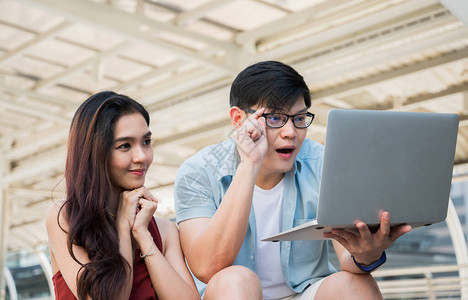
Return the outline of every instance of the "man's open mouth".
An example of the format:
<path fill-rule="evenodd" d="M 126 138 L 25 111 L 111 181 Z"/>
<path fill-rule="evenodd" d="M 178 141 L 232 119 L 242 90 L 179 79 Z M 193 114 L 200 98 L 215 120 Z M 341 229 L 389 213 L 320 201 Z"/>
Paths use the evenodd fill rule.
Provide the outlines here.
<path fill-rule="evenodd" d="M 280 149 L 276 149 L 276 152 L 284 154 L 288 154 L 293 152 L 294 150 L 294 148 L 284 148 Z"/>

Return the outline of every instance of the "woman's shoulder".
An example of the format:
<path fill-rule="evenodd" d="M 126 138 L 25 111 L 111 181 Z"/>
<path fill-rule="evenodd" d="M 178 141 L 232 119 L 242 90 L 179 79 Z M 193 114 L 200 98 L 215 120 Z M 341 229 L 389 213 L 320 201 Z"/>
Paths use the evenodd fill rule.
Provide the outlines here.
<path fill-rule="evenodd" d="M 60 221 L 60 225 L 62 226 L 66 225 L 64 214 L 66 212 L 62 209 L 65 203 L 65 201 L 61 200 L 63 201 L 51 201 L 51 202 L 47 210 L 45 220 L 47 229 L 49 230 L 53 228 L 58 227 L 58 222 L 56 221 Z"/>

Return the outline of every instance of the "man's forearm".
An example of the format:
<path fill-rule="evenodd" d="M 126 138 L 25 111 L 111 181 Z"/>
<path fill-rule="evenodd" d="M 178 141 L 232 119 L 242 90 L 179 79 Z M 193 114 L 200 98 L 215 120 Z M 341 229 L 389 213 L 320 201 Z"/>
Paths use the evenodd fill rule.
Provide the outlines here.
<path fill-rule="evenodd" d="M 252 201 L 253 190 L 258 172 L 259 166 L 254 165 L 242 162 L 238 167 L 235 176 L 216 213 L 210 220 L 203 231 L 194 240 L 187 257 L 190 266 L 192 270 L 202 281 L 209 280 L 215 273 L 228 266 L 232 265 L 240 250 L 247 230 Z"/>

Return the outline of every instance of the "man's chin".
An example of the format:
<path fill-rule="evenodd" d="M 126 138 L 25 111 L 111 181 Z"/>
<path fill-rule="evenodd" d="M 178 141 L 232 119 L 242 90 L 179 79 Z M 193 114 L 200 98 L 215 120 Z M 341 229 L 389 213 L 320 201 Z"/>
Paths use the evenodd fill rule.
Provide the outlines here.
<path fill-rule="evenodd" d="M 285 173 L 289 172 L 292 168 L 294 164 L 296 155 L 293 155 L 292 157 L 286 160 L 287 159 L 280 159 L 277 157 L 273 157 L 273 159 L 268 159 L 263 161 L 262 165 L 267 168 L 264 170 L 269 170 L 273 173 Z M 267 157 L 270 158 L 272 157 Z"/>
<path fill-rule="evenodd" d="M 285 173 L 289 172 L 292 169 L 294 162 L 295 161 L 291 162 L 284 162 L 284 161 L 279 163 L 274 166 L 277 173 Z"/>

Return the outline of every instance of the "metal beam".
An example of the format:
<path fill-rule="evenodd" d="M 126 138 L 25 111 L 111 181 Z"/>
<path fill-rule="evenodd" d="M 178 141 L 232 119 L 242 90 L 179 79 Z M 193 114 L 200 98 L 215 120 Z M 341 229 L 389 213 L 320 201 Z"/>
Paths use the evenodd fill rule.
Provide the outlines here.
<path fill-rule="evenodd" d="M 14 23 L 7 21 L 3 19 L 0 19 L 0 24 L 5 26 L 14 28 L 15 29 L 29 33 L 36 35 L 40 33 L 35 30 L 30 28 L 22 25 L 23 24 Z"/>
<path fill-rule="evenodd" d="M 427 93 L 410 97 L 405 100 L 404 101 L 404 107 L 406 107 L 423 102 L 439 98 L 448 96 L 459 93 L 463 93 L 464 94 L 468 92 L 468 81 L 465 81 L 458 85 L 454 86 L 450 86 L 447 88 L 441 91 L 434 93 Z"/>
<path fill-rule="evenodd" d="M 41 159 L 31 160 L 27 163 L 14 169 L 8 174 L 4 178 L 5 184 L 11 184 L 15 182 L 24 182 L 25 180 L 32 179 L 38 180 L 44 178 L 44 173 L 47 171 L 54 170 L 63 171 L 64 166 L 65 162 L 66 152 L 66 145 L 63 145 L 52 150 L 48 152 L 47 158 L 41 157 Z"/>
<path fill-rule="evenodd" d="M 175 18 L 173 22 L 178 25 L 184 26 L 191 22 L 193 22 L 199 19 L 204 17 L 210 11 L 215 9 L 219 7 L 219 6 L 223 6 L 236 0 L 212 0 L 193 9 L 179 13 Z"/>
<path fill-rule="evenodd" d="M 139 92 L 141 101 L 149 105 L 149 109 L 152 110 L 151 104 L 159 102 L 161 100 L 176 96 L 198 87 L 214 82 L 219 81 L 224 79 L 224 76 L 209 69 L 204 68 L 202 69 L 196 69 L 187 71 L 174 78 L 170 78 L 166 80 L 159 82 L 148 88 Z"/>
<path fill-rule="evenodd" d="M 0 137 L 0 143 L 7 145 L 12 146 L 14 141 L 26 139 L 31 136 L 34 135 L 38 128 L 44 129 L 44 125 L 56 126 L 56 123 L 52 121 L 46 122 L 43 120 L 38 120 L 36 121 L 30 125 L 22 128 L 11 132 Z"/>
<path fill-rule="evenodd" d="M 236 42 L 241 45 L 253 40 L 257 40 L 264 37 L 273 35 L 278 32 L 283 32 L 298 25 L 305 23 L 308 20 L 313 19 L 317 15 L 323 13 L 328 10 L 334 8 L 335 10 L 337 6 L 342 6 L 346 7 L 346 3 L 350 3 L 353 1 L 345 0 L 347 1 L 339 0 L 329 0 L 310 7 L 298 12 L 290 14 L 287 16 L 278 20 L 264 25 L 251 30 L 239 33 L 235 37 Z"/>
<path fill-rule="evenodd" d="M 33 39 L 28 41 L 19 47 L 8 53 L 4 55 L 0 58 L 0 63 L 4 63 L 22 54 L 26 50 L 32 46 L 42 41 L 53 37 L 69 26 L 72 22 L 64 21 L 54 26 L 50 29 L 44 32 L 39 34 Z"/>
<path fill-rule="evenodd" d="M 63 71 L 58 73 L 51 77 L 37 82 L 33 88 L 35 91 L 39 91 L 44 88 L 49 87 L 55 83 L 69 75 L 82 70 L 92 64 L 100 62 L 103 58 L 117 54 L 121 50 L 122 50 L 131 44 L 127 42 L 123 42 L 115 46 L 110 49 L 103 51 L 94 56 L 67 69 Z"/>
<path fill-rule="evenodd" d="M 180 61 L 175 61 L 162 66 L 146 73 L 131 80 L 127 81 L 123 83 L 110 88 L 110 90 L 116 90 L 123 91 L 130 88 L 135 87 L 140 84 L 147 80 L 158 77 L 159 76 L 166 73 L 174 71 L 178 68 L 184 65 L 186 62 L 182 61 L 178 60 Z"/>
<path fill-rule="evenodd" d="M 157 38 L 154 33 L 167 32 L 187 38 L 197 40 L 206 44 L 208 49 L 217 48 L 226 51 L 226 61 L 229 61 L 230 56 L 237 55 L 239 48 L 226 42 L 219 41 L 205 35 L 183 29 L 183 28 L 167 23 L 159 22 L 141 15 L 125 12 L 103 3 L 99 3 L 85 0 L 78 1 L 70 0 L 20 0 L 23 2 L 37 5 L 45 8 L 49 10 L 53 10 L 72 19 L 88 22 L 94 25 L 121 35 L 125 35 L 127 39 L 134 40 L 155 45 L 178 54 L 186 59 L 198 62 L 203 65 L 230 73 L 234 71 L 225 65 L 218 63 L 211 58 L 207 57 L 200 53 L 181 46 L 170 43 Z"/>
<path fill-rule="evenodd" d="M 57 105 L 64 108 L 64 109 L 68 109 L 75 108 L 75 105 L 70 103 L 70 99 L 59 98 L 52 96 L 39 94 L 39 93 L 26 89 L 19 88 L 7 85 L 0 82 L 0 91 L 2 91 L 10 93 L 21 96 L 26 96 L 30 98 L 33 98 L 50 105 Z"/>
<path fill-rule="evenodd" d="M 324 69 L 319 72 L 312 72 L 306 77 L 312 82 L 318 82 L 353 72 L 357 70 L 364 70 L 367 68 L 376 67 L 380 64 L 389 63 L 398 59 L 407 57 L 432 48 L 436 45 L 441 45 L 446 44 L 466 38 L 468 35 L 468 28 L 463 26 L 454 30 L 420 40 L 396 47 L 387 50 L 369 54 L 364 57 Z M 312 59 L 310 63 L 314 66 L 314 59 Z"/>
<path fill-rule="evenodd" d="M 458 21 L 443 8 L 438 9 L 434 7 L 430 7 L 408 16 L 407 15 L 391 22 L 377 27 L 373 27 L 364 32 L 354 33 L 348 36 L 333 40 L 320 44 L 314 44 L 313 48 L 298 52 L 289 56 L 288 61 L 293 64 L 300 70 L 306 70 L 321 64 L 325 64 L 354 55 L 362 55 L 362 53 L 369 53 L 369 49 L 380 49 L 384 46 L 397 42 L 411 39 L 419 35 L 424 34 L 429 31 L 440 31 L 441 28 L 447 28 L 445 31 L 453 30 L 454 26 L 457 26 Z M 386 51 L 391 52 L 391 50 Z"/>
<path fill-rule="evenodd" d="M 152 1 L 148 4 L 162 8 L 167 11 L 172 13 L 175 15 L 177 15 L 185 12 L 182 9 L 175 5 L 173 5 L 168 2 L 158 1 L 156 2 Z M 240 30 L 214 20 L 203 17 L 199 19 L 208 24 L 213 25 L 220 28 L 220 29 L 228 31 L 233 33 L 237 33 L 241 31 Z M 175 16 L 172 21 L 175 22 Z M 233 1 L 231 0 L 225 0 L 228 1 Z M 149 0 L 144 0 L 147 1 L 151 1 Z"/>
<path fill-rule="evenodd" d="M 462 96 L 463 97 L 462 102 L 463 100 L 463 106 L 462 108 L 465 113 L 468 113 L 468 91 L 465 91 Z"/>
<path fill-rule="evenodd" d="M 49 121 L 53 121 L 62 124 L 69 124 L 70 120 L 62 115 L 58 114 L 52 113 L 48 110 L 36 107 L 34 108 L 29 108 L 23 104 L 16 101 L 10 98 L 4 97 L 0 103 L 0 106 L 9 109 L 16 111 L 22 114 L 26 114 L 35 117 Z"/>
<path fill-rule="evenodd" d="M 8 286 L 9 294 L 9 299 L 12 300 L 17 300 L 18 298 L 17 290 L 16 287 L 14 279 L 9 269 L 5 265 L 4 270 L 6 285 Z"/>
<path fill-rule="evenodd" d="M 5 196 L 6 195 L 7 185 L 5 178 L 6 172 L 6 162 L 2 154 L 3 152 L 2 150 L 0 153 L 0 300 L 4 300 L 6 291 L 5 288 L 5 280 L 6 276 L 5 272 L 6 264 L 7 245 L 9 224 L 8 219 L 8 209 L 9 207 L 8 202 Z"/>
<path fill-rule="evenodd" d="M 193 88 L 187 91 L 183 91 L 177 95 L 172 97 L 159 99 L 156 103 L 152 104 L 149 108 L 151 112 L 156 112 L 161 110 L 179 105 L 183 103 L 188 103 L 185 105 L 190 105 L 195 101 L 199 102 L 203 101 L 202 97 L 209 97 L 215 93 L 224 93 L 225 95 L 229 95 L 229 90 L 232 79 L 228 77 L 220 79 L 215 82 L 211 82 L 195 88 Z M 226 96 L 226 106 L 228 100 Z"/>
<path fill-rule="evenodd" d="M 53 277 L 51 265 L 48 258 L 46 256 L 43 252 L 39 251 L 36 246 L 33 251 L 37 257 L 40 263 L 42 269 L 47 280 L 51 297 L 51 299 L 55 299 L 53 280 L 52 282 L 52 277 Z"/>
<path fill-rule="evenodd" d="M 381 82 L 393 79 L 397 77 L 406 75 L 427 69 L 451 63 L 460 60 L 466 59 L 468 56 L 468 48 L 451 53 L 435 58 L 418 63 L 397 68 L 377 75 L 362 79 L 353 81 L 323 91 L 311 93 L 314 101 L 321 98 L 340 95 L 340 94 Z"/>
<path fill-rule="evenodd" d="M 9 192 L 11 194 L 18 194 L 22 196 L 28 197 L 41 198 L 51 198 L 53 192 L 49 189 L 34 188 L 30 188 L 10 187 Z"/>
<path fill-rule="evenodd" d="M 266 51 L 261 54 L 268 58 L 276 59 L 281 58 L 291 53 L 314 47 L 322 43 L 345 38 L 345 37 L 354 35 L 357 33 L 373 30 L 382 24 L 390 23 L 400 16 L 404 12 L 409 15 L 432 6 L 440 9 L 441 5 L 436 0 L 416 0 L 412 1 L 406 1 L 400 4 L 384 9 L 378 5 L 373 10 L 375 11 L 363 16 L 363 11 L 371 11 L 372 6 L 366 1 L 350 8 L 341 18 L 349 18 L 354 14 L 354 20 L 336 25 L 330 25 L 329 22 L 336 23 L 337 16 L 332 15 L 317 19 L 300 26 L 295 30 L 303 37 L 283 44 L 283 45 Z M 259 46 L 259 50 L 263 47 L 268 48 L 270 44 L 277 44 L 282 40 L 291 40 L 295 33 L 291 30 L 284 33 L 267 39 L 263 39 Z M 317 28 L 323 29 L 317 32 Z M 340 11 L 339 14 L 344 14 Z"/>
<path fill-rule="evenodd" d="M 5 157 L 8 161 L 21 159 L 25 157 L 33 155 L 38 152 L 41 152 L 50 148 L 51 146 L 62 145 L 66 143 L 69 132 L 68 127 L 57 127 L 38 133 L 31 137 L 27 137 L 27 142 L 17 146 L 11 148 L 5 153 Z M 67 126 L 72 120 L 67 119 Z"/>
<path fill-rule="evenodd" d="M 251 1 L 259 3 L 259 4 L 267 6 L 283 12 L 289 13 L 288 14 L 292 12 L 292 10 L 285 7 L 279 4 L 274 3 L 277 2 L 281 2 L 279 1 L 271 1 L 256 0 L 251 0 Z M 327 0 L 330 2 L 333 0 Z"/>
<path fill-rule="evenodd" d="M 468 266 L 468 251 L 467 242 L 465 238 L 464 232 L 455 208 L 451 199 L 449 199 L 448 213 L 447 216 L 446 221 L 452 241 L 456 257 L 457 263 L 460 266 Z M 468 269 L 464 268 L 460 268 L 459 274 L 461 282 L 468 283 Z M 461 299 L 468 299 L 468 284 L 464 284 L 461 288 Z"/>
<path fill-rule="evenodd" d="M 139 27 L 143 25 L 149 26 L 148 32 L 156 31 L 157 32 L 163 31 L 199 41 L 204 43 L 211 47 L 215 47 L 227 51 L 236 51 L 238 48 L 226 42 L 217 40 L 206 35 L 195 32 L 189 31 L 183 28 L 169 23 L 157 21 L 140 14 L 130 13 L 117 9 L 114 6 L 87 0 L 76 1 L 74 0 L 63 0 L 59 1 L 51 0 L 20 0 L 23 1 L 44 5 L 49 9 L 53 9 L 62 12 L 71 16 L 71 17 L 94 22 L 98 25 L 102 25 L 111 28 L 121 29 L 125 26 L 135 27 Z M 119 22 L 122 25 L 111 25 Z"/>

